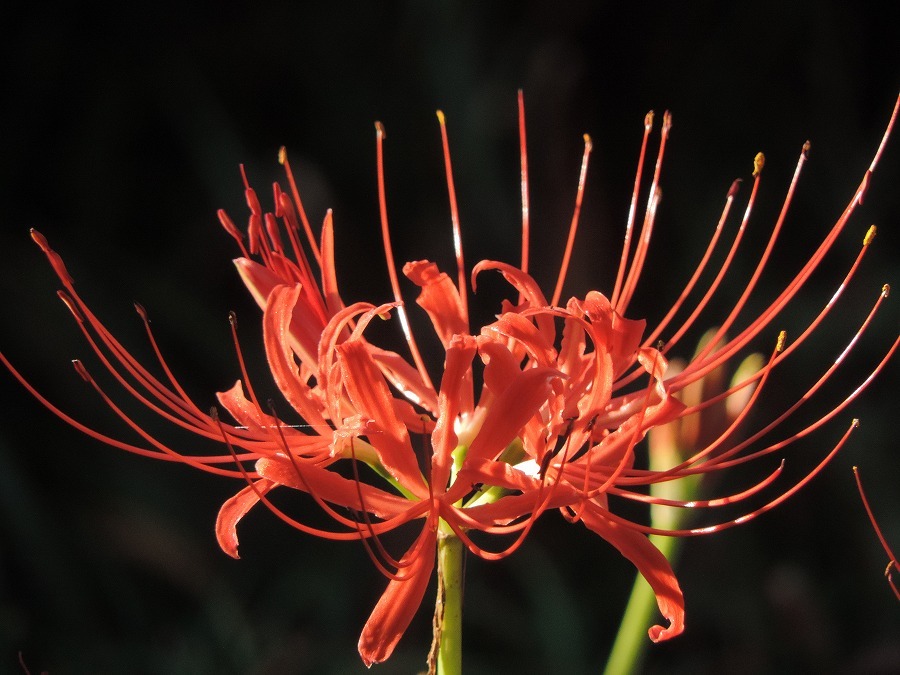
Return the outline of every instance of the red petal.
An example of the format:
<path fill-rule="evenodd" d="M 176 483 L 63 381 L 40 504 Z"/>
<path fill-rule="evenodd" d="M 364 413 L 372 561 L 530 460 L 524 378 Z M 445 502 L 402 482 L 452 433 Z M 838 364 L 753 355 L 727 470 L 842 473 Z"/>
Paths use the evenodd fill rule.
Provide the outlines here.
<path fill-rule="evenodd" d="M 260 308 L 264 309 L 270 291 L 277 285 L 284 284 L 287 280 L 279 277 L 266 267 L 246 258 L 236 258 L 234 262 L 241 278 Z"/>
<path fill-rule="evenodd" d="M 306 462 L 299 464 L 300 474 L 295 466 L 286 458 L 263 458 L 257 461 L 256 469 L 259 474 L 272 482 L 287 486 L 305 492 L 314 492 L 317 497 L 332 504 L 360 511 L 364 510 L 382 519 L 388 519 L 407 511 L 417 503 L 367 484 L 343 477 L 333 471 Z M 363 502 L 359 503 L 361 493 Z"/>
<path fill-rule="evenodd" d="M 401 569 L 404 579 L 399 581 L 392 580 L 379 600 L 364 627 L 359 640 L 358 649 L 363 661 L 367 667 L 384 661 L 390 656 L 421 604 L 435 565 L 436 533 L 435 528 L 427 527 L 401 560 Z"/>
<path fill-rule="evenodd" d="M 468 326 L 464 316 L 462 305 L 458 290 L 448 275 L 439 271 L 436 264 L 428 261 L 408 262 L 403 268 L 403 273 L 412 281 L 422 289 L 416 302 L 428 313 L 437 334 L 446 349 L 453 335 L 468 333 Z"/>
<path fill-rule="evenodd" d="M 421 497 L 427 496 L 427 489 L 422 478 L 406 427 L 399 420 L 395 412 L 394 401 L 382 374 L 373 360 L 364 341 L 351 340 L 335 347 L 339 355 L 344 386 L 355 407 L 363 417 L 369 420 L 367 435 L 370 443 L 378 452 L 382 464 L 400 483 Z"/>
<path fill-rule="evenodd" d="M 526 301 L 530 307 L 537 309 L 547 307 L 549 304 L 536 281 L 526 273 L 511 265 L 497 261 L 483 260 L 474 267 L 472 273 L 472 286 L 474 291 L 476 287 L 475 279 L 481 271 L 494 269 L 500 271 L 506 281 L 515 287 Z M 538 315 L 536 321 L 541 332 L 548 343 L 553 344 L 555 337 L 555 332 L 552 318 L 545 315 Z"/>
<path fill-rule="evenodd" d="M 491 403 L 482 426 L 469 448 L 467 456 L 475 460 L 492 459 L 520 434 L 521 430 L 548 399 L 552 392 L 551 381 L 563 375 L 553 368 L 538 367 L 518 372 L 509 382 L 506 388 Z M 484 377 L 487 381 L 487 367 Z"/>
<path fill-rule="evenodd" d="M 622 555 L 632 562 L 654 591 L 660 611 L 669 622 L 669 627 L 654 625 L 647 631 L 652 641 L 657 642 L 677 636 L 684 631 L 684 598 L 676 577 L 667 559 L 650 541 L 644 534 L 626 528 L 606 518 L 598 507 L 588 507 L 581 517 L 586 526 L 617 548 Z"/>
<path fill-rule="evenodd" d="M 436 414 L 438 405 L 436 395 L 433 389 L 425 384 L 417 370 L 396 352 L 389 351 L 370 345 L 370 353 L 381 370 L 394 386 L 406 396 L 430 412 Z"/>
<path fill-rule="evenodd" d="M 476 342 L 473 336 L 456 335 L 447 349 L 445 370 L 442 378 L 438 400 L 439 411 L 437 424 L 432 435 L 433 458 L 432 485 L 434 490 L 441 492 L 445 489 L 450 475 L 452 461 L 451 454 L 458 442 L 454 426 L 460 411 L 471 412 L 472 406 L 472 371 L 471 366 L 476 350 Z M 466 404 L 462 401 L 466 396 Z"/>
<path fill-rule="evenodd" d="M 479 522 L 485 528 L 497 525 L 505 525 L 518 518 L 534 513 L 538 506 L 542 506 L 546 510 L 574 505 L 581 500 L 581 495 L 569 486 L 564 484 L 558 484 L 551 493 L 549 487 L 545 487 L 543 494 L 533 489 L 522 494 L 507 495 L 495 502 L 457 510 L 461 516 L 471 520 L 465 522 L 466 526 L 474 529 Z"/>
<path fill-rule="evenodd" d="M 248 486 L 226 501 L 219 510 L 215 527 L 216 536 L 219 544 L 224 552 L 235 559 L 239 558 L 238 551 L 238 539 L 236 531 L 237 524 L 248 511 L 260 501 L 257 493 L 265 495 L 275 485 L 270 481 L 264 478 L 255 482 L 254 487 Z"/>
<path fill-rule="evenodd" d="M 314 397 L 307 383 L 300 375 L 291 344 L 291 325 L 294 313 L 294 308 L 301 292 L 301 285 L 279 286 L 272 289 L 267 301 L 263 318 L 264 344 L 268 361 L 274 380 L 287 400 L 309 425 L 327 427 L 327 423 L 322 415 L 322 404 Z M 315 351 L 298 354 L 305 365 L 317 376 L 317 363 Z"/>
<path fill-rule="evenodd" d="M 529 318 L 519 314 L 508 312 L 500 317 L 497 321 L 482 330 L 482 334 L 499 333 L 520 343 L 538 364 L 545 366 L 556 363 L 557 355 L 552 345 L 548 343 L 544 336 Z M 537 313 L 535 317 L 541 317 Z"/>
<path fill-rule="evenodd" d="M 321 255 L 322 289 L 328 313 L 332 317 L 344 308 L 338 289 L 335 267 L 334 252 L 334 235 L 332 213 L 330 208 L 326 214 L 323 224 L 321 236 Z"/>

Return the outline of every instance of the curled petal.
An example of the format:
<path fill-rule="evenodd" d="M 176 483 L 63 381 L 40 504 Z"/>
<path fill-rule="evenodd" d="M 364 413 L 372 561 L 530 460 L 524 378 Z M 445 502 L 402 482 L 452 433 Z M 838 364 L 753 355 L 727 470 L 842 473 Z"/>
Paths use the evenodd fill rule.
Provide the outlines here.
<path fill-rule="evenodd" d="M 532 307 L 537 308 L 545 307 L 549 304 L 536 281 L 520 269 L 511 265 L 497 261 L 483 260 L 474 267 L 472 273 L 472 282 L 473 290 L 476 286 L 475 280 L 480 272 L 487 270 L 499 270 L 504 278 L 520 292 Z"/>
<path fill-rule="evenodd" d="M 275 418 L 260 412 L 256 405 L 244 396 L 242 384 L 239 379 L 229 390 L 217 393 L 217 398 L 220 403 L 239 424 L 251 429 L 263 429 L 275 427 L 279 423 Z"/>
<path fill-rule="evenodd" d="M 523 345 L 531 357 L 541 365 L 546 366 L 556 363 L 556 351 L 544 338 L 544 336 L 530 320 L 521 314 L 509 312 L 504 314 L 494 323 L 482 330 L 483 334 L 497 333 L 514 340 Z"/>
<path fill-rule="evenodd" d="M 468 332 L 468 325 L 465 318 L 461 299 L 458 290 L 448 275 L 438 270 L 437 265 L 429 261 L 416 261 L 405 264 L 402 272 L 422 290 L 416 302 L 428 313 L 437 334 L 445 348 L 449 345 L 452 336 L 456 334 L 464 334 Z"/>
<path fill-rule="evenodd" d="M 676 636 L 684 631 L 684 600 L 682 592 L 669 562 L 647 537 L 640 533 L 622 526 L 606 518 L 599 507 L 589 507 L 583 513 L 581 518 L 587 527 L 602 537 L 611 544 L 626 558 L 633 563 L 654 591 L 660 611 L 669 622 L 669 626 L 654 625 L 647 631 L 652 641 L 659 642 Z"/>
<path fill-rule="evenodd" d="M 418 371 L 396 352 L 386 350 L 370 345 L 370 352 L 373 358 L 387 378 L 404 396 L 432 413 L 437 413 L 437 401 L 436 394 L 432 388 L 424 383 Z"/>
<path fill-rule="evenodd" d="M 238 559 L 238 539 L 236 529 L 237 524 L 248 511 L 259 502 L 259 495 L 265 495 L 275 484 L 264 478 L 255 482 L 253 486 L 249 485 L 225 502 L 220 509 L 216 520 L 215 531 L 218 542 L 223 551 L 233 558 Z"/>
<path fill-rule="evenodd" d="M 486 270 L 497 270 L 503 275 L 504 279 L 517 289 L 521 295 L 527 302 L 530 307 L 535 309 L 547 307 L 549 304 L 536 281 L 525 272 L 509 264 L 496 261 L 483 260 L 474 267 L 472 273 L 472 286 L 474 291 L 476 287 L 475 279 L 480 272 Z M 547 342 L 552 343 L 555 335 L 552 318 L 545 315 L 538 315 L 537 322 L 539 327 Z"/>
<path fill-rule="evenodd" d="M 379 663 L 389 658 L 421 604 L 435 565 L 436 531 L 434 527 L 426 527 L 401 560 L 400 565 L 404 571 L 402 579 L 390 581 L 386 590 L 379 600 L 364 627 L 358 643 L 358 649 L 364 663 L 368 667 L 375 663 Z"/>
<path fill-rule="evenodd" d="M 484 375 L 484 389 L 497 396 L 507 389 L 521 372 L 518 361 L 503 343 L 494 339 L 493 336 L 482 334 L 477 339 L 479 355 L 485 364 Z"/>
<path fill-rule="evenodd" d="M 587 295 L 581 307 L 597 331 L 594 339 L 598 344 L 604 344 L 606 349 L 612 356 L 616 375 L 618 375 L 630 365 L 639 346 L 646 326 L 646 320 L 632 320 L 624 318 L 613 309 L 609 301 L 603 294 L 596 291 L 590 291 Z"/>

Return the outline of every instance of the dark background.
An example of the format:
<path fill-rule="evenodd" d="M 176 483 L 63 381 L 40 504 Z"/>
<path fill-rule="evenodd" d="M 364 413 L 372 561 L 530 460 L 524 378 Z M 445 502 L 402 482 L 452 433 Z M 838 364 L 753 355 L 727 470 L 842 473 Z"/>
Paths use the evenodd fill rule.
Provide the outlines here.
<path fill-rule="evenodd" d="M 452 252 L 435 108 L 448 114 L 467 259 L 517 260 L 519 207 L 515 92 L 523 86 L 527 102 L 536 277 L 551 289 L 571 212 L 584 131 L 593 135 L 595 150 L 569 293 L 611 288 L 645 111 L 671 109 L 676 120 L 663 176 L 664 197 L 645 277 L 629 314 L 659 320 L 699 258 L 732 179 L 749 176 L 754 153 L 765 150 L 768 161 L 759 205 L 732 283 L 703 323 L 711 326 L 735 299 L 767 237 L 804 139 L 812 139 L 812 152 L 791 217 L 758 297 L 772 297 L 808 255 L 852 195 L 879 141 L 900 84 L 896 24 L 859 2 L 751 3 L 634 3 L 465 3 L 261 3 L 210 8 L 19 3 L 8 15 L 0 55 L 0 346 L 31 381 L 67 411 L 113 435 L 130 436 L 73 372 L 68 360 L 78 356 L 100 371 L 54 293 L 58 285 L 27 230 L 38 227 L 65 258 L 85 297 L 137 356 L 152 359 L 130 303 L 139 299 L 152 315 L 157 336 L 188 390 L 203 404 L 239 377 L 225 317 L 237 310 L 257 389 L 276 394 L 259 358 L 258 314 L 228 261 L 238 253 L 214 217 L 221 206 L 242 224 L 246 215 L 237 167 L 242 161 L 264 201 L 280 172 L 274 155 L 281 144 L 288 146 L 312 220 L 335 208 L 340 283 L 347 301 L 390 297 L 378 235 L 373 120 L 387 126 L 387 178 L 397 260 L 429 257 L 449 268 Z M 9 376 L 2 376 L 0 427 L 0 672 L 15 672 L 20 649 L 32 673 L 363 673 L 355 648 L 360 629 L 385 583 L 359 546 L 314 540 L 289 529 L 260 508 L 242 526 L 241 562 L 219 551 L 211 530 L 218 507 L 240 484 L 114 451 L 73 431 L 38 405 Z M 687 634 L 649 651 L 645 672 L 895 672 L 900 669 L 900 609 L 881 575 L 887 561 L 867 523 L 853 483 L 851 465 L 858 464 L 889 540 L 900 547 L 900 469 L 897 462 L 895 362 L 852 409 L 787 452 L 789 471 L 799 477 L 830 449 L 854 415 L 863 425 L 831 466 L 793 501 L 748 526 L 687 542 L 677 571 L 687 598 Z M 501 563 L 468 562 L 465 627 L 467 672 L 596 672 L 605 660 L 635 572 L 606 543 L 550 514 L 521 552 Z M 780 327 L 796 334 L 833 291 L 871 221 L 881 226 L 876 244 L 836 316 L 782 373 L 755 420 L 764 423 L 835 358 L 885 281 L 897 282 L 900 138 L 892 139 L 863 208 L 808 290 L 754 347 L 768 352 Z M 896 299 L 891 299 L 847 368 L 817 405 L 823 409 L 859 383 L 896 336 Z M 409 673 L 420 669 L 431 638 L 429 599 L 382 673 Z M 778 462 L 773 458 L 758 469 L 733 472 L 715 492 L 745 486 Z M 145 415 L 141 421 L 176 447 L 203 449 Z"/>

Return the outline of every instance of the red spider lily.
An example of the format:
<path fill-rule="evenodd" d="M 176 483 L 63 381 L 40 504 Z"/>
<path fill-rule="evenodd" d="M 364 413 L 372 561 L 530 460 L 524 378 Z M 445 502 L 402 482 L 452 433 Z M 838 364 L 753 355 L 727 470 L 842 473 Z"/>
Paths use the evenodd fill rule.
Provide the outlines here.
<path fill-rule="evenodd" d="M 266 212 L 244 176 L 250 218 L 245 236 L 222 210 L 218 218 L 242 249 L 237 270 L 263 311 L 263 342 L 274 381 L 303 424 L 282 419 L 256 395 L 246 371 L 232 320 L 242 379 L 217 397 L 234 424 L 190 400 L 159 351 L 143 309 L 138 307 L 163 376 L 151 374 L 116 340 L 76 291 L 60 257 L 39 233 L 32 233 L 63 284 L 60 294 L 101 362 L 132 397 L 176 425 L 223 444 L 227 451 L 215 456 L 185 454 L 166 446 L 125 413 L 77 360 L 75 369 L 144 442 L 138 445 L 107 436 L 69 417 L 30 386 L 1 354 L 4 363 L 41 402 L 65 421 L 103 442 L 138 454 L 182 463 L 247 482 L 220 510 L 215 530 L 223 551 L 237 558 L 237 524 L 259 502 L 297 530 L 332 540 L 361 540 L 389 583 L 360 636 L 359 651 L 366 665 L 386 660 L 411 621 L 433 572 L 438 538 L 456 535 L 474 555 L 495 561 L 517 551 L 538 518 L 548 509 L 558 509 L 569 522 L 580 521 L 631 560 L 653 588 L 668 626 L 654 625 L 648 633 L 654 641 L 671 638 L 684 630 L 684 598 L 668 561 L 646 537 L 648 533 L 689 536 L 717 531 L 748 521 L 781 503 L 813 478 L 847 441 L 855 421 L 814 469 L 758 507 L 698 529 L 661 530 L 626 519 L 611 509 L 609 497 L 679 508 L 714 508 L 737 503 L 773 485 L 782 468 L 737 494 L 700 501 L 681 501 L 649 496 L 647 486 L 726 469 L 775 453 L 813 432 L 844 410 L 890 359 L 900 342 L 898 337 L 860 385 L 812 423 L 776 442 L 763 442 L 835 373 L 888 294 L 885 286 L 846 349 L 798 401 L 753 432 L 742 428 L 776 370 L 823 322 L 860 265 L 875 231 L 871 230 L 833 297 L 789 346 L 781 335 L 764 367 L 727 390 L 688 406 L 678 394 L 722 365 L 740 359 L 792 301 L 838 239 L 863 196 L 900 107 L 898 99 L 880 147 L 847 207 L 800 270 L 756 316 L 744 317 L 746 305 L 764 271 L 787 214 L 809 147 L 805 144 L 770 239 L 742 293 L 711 339 L 677 374 L 667 373 L 667 358 L 719 290 L 738 251 L 760 186 L 763 155 L 756 158 L 752 189 L 736 234 L 704 291 L 699 285 L 718 246 L 738 193 L 738 180 L 731 187 L 707 250 L 674 305 L 651 331 L 644 322 L 624 318 L 643 271 L 659 201 L 661 168 L 672 119 L 666 113 L 640 229 L 637 218 L 653 116 L 647 114 L 618 274 L 609 296 L 594 290 L 560 303 L 578 224 L 592 143 L 587 136 L 565 252 L 550 300 L 529 273 L 529 215 L 524 113 L 520 93 L 519 116 L 522 175 L 522 257 L 519 265 L 483 260 L 470 271 L 472 290 L 480 273 L 497 270 L 512 287 L 516 299 L 504 301 L 494 322 L 474 330 L 469 321 L 467 281 L 445 119 L 439 114 L 457 269 L 455 280 L 426 259 L 405 264 L 401 271 L 419 290 L 418 299 L 446 353 L 440 380 L 436 386 L 421 356 L 407 314 L 391 245 L 383 167 L 384 128 L 376 124 L 379 203 L 385 256 L 394 297 L 390 303 L 344 302 L 338 289 L 333 220 L 329 211 L 317 239 L 306 215 L 287 157 L 282 153 L 289 191 L 274 184 L 274 212 Z M 697 414 L 741 390 L 752 391 L 742 412 L 713 440 L 682 461 L 662 471 L 646 469 L 638 446 L 650 429 Z M 267 497 L 278 486 L 305 492 L 334 520 L 333 530 L 312 526 L 284 512 Z M 370 322 L 398 313 L 409 356 L 377 346 L 366 335 Z M 395 558 L 381 545 L 382 534 L 415 521 L 421 529 L 407 551 Z M 485 535 L 498 535 L 503 543 L 487 549 Z"/>

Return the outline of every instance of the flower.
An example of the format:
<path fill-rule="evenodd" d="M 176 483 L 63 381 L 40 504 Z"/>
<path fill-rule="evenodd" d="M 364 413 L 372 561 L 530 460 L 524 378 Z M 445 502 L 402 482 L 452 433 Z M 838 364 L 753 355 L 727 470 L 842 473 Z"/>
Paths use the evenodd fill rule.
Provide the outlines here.
<path fill-rule="evenodd" d="M 820 326 L 856 271 L 875 233 L 871 230 L 832 299 L 789 346 L 781 333 L 766 363 L 727 389 L 690 404 L 680 394 L 725 364 L 735 363 L 766 335 L 837 240 L 863 196 L 897 114 L 896 106 L 881 146 L 849 204 L 802 268 L 756 316 L 743 316 L 779 235 L 810 146 L 805 145 L 770 239 L 740 297 L 702 348 L 674 373 L 667 358 L 722 287 L 742 240 L 760 185 L 764 156 L 755 158 L 751 191 L 736 235 L 704 291 L 698 291 L 738 195 L 739 180 L 732 185 L 708 248 L 673 306 L 651 331 L 644 320 L 625 318 L 642 274 L 660 199 L 661 165 L 671 128 L 671 115 L 665 115 L 640 231 L 636 215 L 654 116 L 647 114 L 618 274 L 609 295 L 593 290 L 560 302 L 573 249 L 592 146 L 586 135 L 572 221 L 557 282 L 549 299 L 528 272 L 528 184 L 523 103 L 519 96 L 523 209 L 523 256 L 518 265 L 485 259 L 470 269 L 472 292 L 481 274 L 498 271 L 513 289 L 492 323 L 474 328 L 469 321 L 468 272 L 464 261 L 446 123 L 438 112 L 457 266 L 455 280 L 428 259 L 410 262 L 401 267 L 445 352 L 438 384 L 420 353 L 405 304 L 390 239 L 383 166 L 384 129 L 376 123 L 377 172 L 382 235 L 393 297 L 389 302 L 344 302 L 335 267 L 335 224 L 329 210 L 317 238 L 305 212 L 286 152 L 281 153 L 289 190 L 274 185 L 274 210 L 266 213 L 244 174 L 245 196 L 251 213 L 245 235 L 223 210 L 218 218 L 240 247 L 237 271 L 261 308 L 264 348 L 275 384 L 295 414 L 284 417 L 257 395 L 245 368 L 234 316 L 230 318 L 242 377 L 216 399 L 234 422 L 223 421 L 217 407 L 205 411 L 187 395 L 159 350 L 144 309 L 137 305 L 163 376 L 148 371 L 115 338 L 77 292 L 61 258 L 38 232 L 31 232 L 63 284 L 60 294 L 102 364 L 131 396 L 172 423 L 225 446 L 221 455 L 190 455 L 168 447 L 122 410 L 79 360 L 74 368 L 143 441 L 139 445 L 108 436 L 75 420 L 46 400 L 0 355 L 7 368 L 53 413 L 100 441 L 145 456 L 180 462 L 246 483 L 220 510 L 214 531 L 224 552 L 238 558 L 237 526 L 245 514 L 260 503 L 297 530 L 329 540 L 360 540 L 389 583 L 360 634 L 359 652 L 367 666 L 388 658 L 418 609 L 435 566 L 435 552 L 442 538 L 457 537 L 473 554 L 495 561 L 518 550 L 539 516 L 551 509 L 597 533 L 632 562 L 652 587 L 666 624 L 649 628 L 652 641 L 666 640 L 684 631 L 684 597 L 668 560 L 645 535 L 650 533 L 689 536 L 718 531 L 752 519 L 784 501 L 814 477 L 846 442 L 856 421 L 809 474 L 757 507 L 699 528 L 663 530 L 624 518 L 613 505 L 619 499 L 678 509 L 713 509 L 737 503 L 773 486 L 782 468 L 737 494 L 687 502 L 653 495 L 648 487 L 740 466 L 781 450 L 824 425 L 849 405 L 895 353 L 899 337 L 861 385 L 812 423 L 776 442 L 762 442 L 832 376 L 844 360 L 845 351 L 796 403 L 754 432 L 742 428 L 782 363 Z M 652 430 L 698 414 L 740 391 L 747 393 L 746 404 L 714 438 L 664 469 L 647 468 L 641 440 Z M 332 530 L 314 526 L 281 510 L 267 496 L 278 487 L 305 492 L 335 522 Z M 388 349 L 369 339 L 371 322 L 398 316 L 408 353 Z M 413 524 L 419 533 L 399 559 L 384 549 L 380 537 L 392 529 Z M 885 286 L 848 346 L 849 352 L 888 294 Z M 504 536 L 504 545 L 487 545 L 492 536 Z"/>

